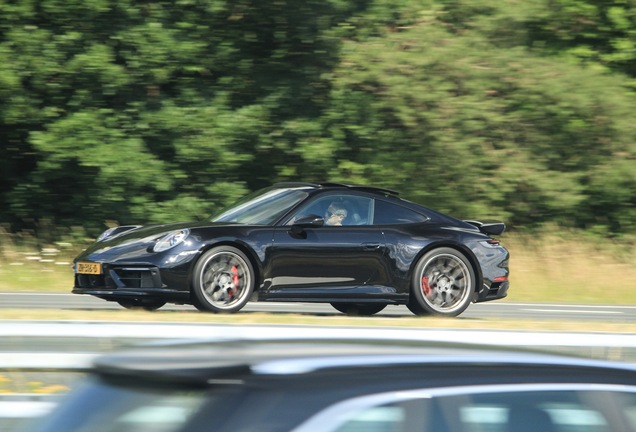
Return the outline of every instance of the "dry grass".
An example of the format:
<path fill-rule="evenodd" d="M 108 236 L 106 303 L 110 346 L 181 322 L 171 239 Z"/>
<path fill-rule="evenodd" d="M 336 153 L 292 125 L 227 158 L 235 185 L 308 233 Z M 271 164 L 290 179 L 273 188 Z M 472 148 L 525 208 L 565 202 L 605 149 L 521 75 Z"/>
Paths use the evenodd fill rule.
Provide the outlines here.
<path fill-rule="evenodd" d="M 23 253 L 13 253 L 11 259 L 0 260 L 0 291 L 31 291 L 54 292 L 69 292 L 73 285 L 73 273 L 70 259 L 66 259 L 59 257 L 48 257 L 46 253 L 36 252 L 27 252 Z"/>
<path fill-rule="evenodd" d="M 636 248 L 635 244 L 619 244 L 607 241 L 583 239 L 570 232 L 562 232 L 558 234 L 549 234 L 538 237 L 523 235 L 510 235 L 502 240 L 511 253 L 511 288 L 508 300 L 512 301 L 582 303 L 593 304 L 636 304 Z"/>

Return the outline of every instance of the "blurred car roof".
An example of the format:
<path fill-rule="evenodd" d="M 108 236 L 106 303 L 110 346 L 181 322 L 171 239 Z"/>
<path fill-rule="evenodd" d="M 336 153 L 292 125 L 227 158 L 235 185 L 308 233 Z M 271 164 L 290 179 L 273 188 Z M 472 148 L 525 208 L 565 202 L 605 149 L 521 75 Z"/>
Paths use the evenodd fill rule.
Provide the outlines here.
<path fill-rule="evenodd" d="M 517 377 L 523 382 L 522 370 L 543 375 L 551 381 L 566 382 L 591 374 L 620 377 L 617 382 L 626 382 L 625 373 L 632 376 L 630 383 L 636 383 L 636 365 L 557 355 L 516 348 L 435 341 L 427 342 L 403 340 L 335 338 L 319 339 L 284 339 L 263 340 L 185 341 L 162 341 L 131 348 L 97 358 L 94 363 L 96 374 L 123 375 L 156 380 L 186 380 L 193 383 L 206 383 L 213 379 L 241 376 L 292 376 L 296 378 L 346 370 L 351 377 L 356 371 L 365 374 L 371 371 L 389 373 L 417 369 L 438 385 L 440 380 L 428 372 L 441 368 L 454 368 L 459 376 L 479 376 L 478 370 L 495 370 L 503 376 L 508 370 L 511 377 Z"/>

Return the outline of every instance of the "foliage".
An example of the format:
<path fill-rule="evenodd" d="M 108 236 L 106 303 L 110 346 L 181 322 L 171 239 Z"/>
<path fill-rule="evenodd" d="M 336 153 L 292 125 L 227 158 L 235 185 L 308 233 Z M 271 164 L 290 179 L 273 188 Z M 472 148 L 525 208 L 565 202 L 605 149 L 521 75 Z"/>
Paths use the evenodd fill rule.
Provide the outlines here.
<path fill-rule="evenodd" d="M 355 174 L 348 167 L 364 167 L 362 178 L 381 185 L 405 191 L 413 198 L 465 216 L 476 214 L 507 218 L 514 226 L 535 225 L 550 221 L 573 226 L 585 226 L 593 220 L 605 220 L 604 225 L 618 232 L 635 229 L 630 211 L 635 205 L 632 174 L 620 173 L 620 191 L 613 194 L 597 188 L 613 187 L 597 176 L 618 160 L 634 168 L 636 129 L 629 114 L 635 100 L 625 89 L 627 79 L 537 54 L 523 46 L 502 48 L 488 36 L 494 19 L 450 24 L 448 13 L 428 9 L 411 15 L 412 21 L 398 30 L 388 30 L 384 35 L 345 43 L 341 65 L 333 74 L 333 108 L 324 120 L 339 143 L 341 165 L 331 175 L 344 172 L 343 180 Z M 603 204 L 594 200 L 603 195 Z"/>
<path fill-rule="evenodd" d="M 492 2 L 484 0 L 261 1 L 253 0 L 68 0 L 0 0 L 0 222 L 11 224 L 12 230 L 37 229 L 43 220 L 67 227 L 80 226 L 94 235 L 110 223 L 152 223 L 205 217 L 247 192 L 279 180 L 366 182 L 402 191 L 406 197 L 461 216 L 504 219 L 516 228 L 552 223 L 623 235 L 636 230 L 636 125 L 630 118 L 635 101 L 636 5 L 633 1 L 549 0 Z"/>

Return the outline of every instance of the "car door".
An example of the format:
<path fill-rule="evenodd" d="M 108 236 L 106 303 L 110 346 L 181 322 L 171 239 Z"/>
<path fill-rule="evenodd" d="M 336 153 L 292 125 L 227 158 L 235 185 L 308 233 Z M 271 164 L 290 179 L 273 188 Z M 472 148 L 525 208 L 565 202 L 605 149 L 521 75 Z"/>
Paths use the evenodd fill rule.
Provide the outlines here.
<path fill-rule="evenodd" d="M 373 211 L 373 198 L 344 194 L 332 194 L 327 196 L 321 196 L 302 208 L 282 226 L 276 229 L 268 267 L 266 270 L 266 295 L 284 298 L 307 299 L 327 296 L 332 299 L 377 296 L 385 292 L 384 287 L 380 282 L 385 278 L 385 247 L 381 230 L 368 224 Z M 328 225 L 304 227 L 300 232 L 292 230 L 292 224 L 302 217 L 313 215 L 327 221 L 336 204 L 347 211 L 342 225 L 332 226 Z"/>

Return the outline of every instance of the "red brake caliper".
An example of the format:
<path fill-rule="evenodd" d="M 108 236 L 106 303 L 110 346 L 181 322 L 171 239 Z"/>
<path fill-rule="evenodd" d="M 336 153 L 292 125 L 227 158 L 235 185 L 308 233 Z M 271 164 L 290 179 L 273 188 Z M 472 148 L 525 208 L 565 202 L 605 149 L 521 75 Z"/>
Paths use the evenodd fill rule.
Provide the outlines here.
<path fill-rule="evenodd" d="M 234 289 L 235 290 L 229 290 L 229 293 L 230 297 L 233 297 L 235 292 L 239 291 L 239 274 L 238 270 L 236 266 L 232 266 L 231 270 L 232 276 L 232 281 Z"/>
<path fill-rule="evenodd" d="M 428 279 L 425 275 L 422 279 L 421 283 L 422 289 L 426 297 L 427 296 L 431 293 L 432 290 L 429 284 Z"/>

